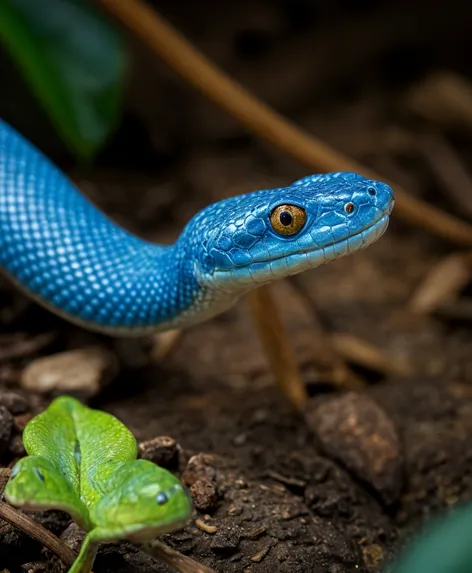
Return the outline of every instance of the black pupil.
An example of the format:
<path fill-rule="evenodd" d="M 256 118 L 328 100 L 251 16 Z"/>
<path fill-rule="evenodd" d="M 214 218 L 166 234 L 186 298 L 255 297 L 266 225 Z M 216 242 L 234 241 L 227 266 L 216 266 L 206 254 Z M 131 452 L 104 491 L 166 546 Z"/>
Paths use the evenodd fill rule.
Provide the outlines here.
<path fill-rule="evenodd" d="M 168 499 L 167 495 L 161 492 L 157 496 L 157 501 L 158 505 L 162 505 L 166 503 L 168 500 Z"/>
<path fill-rule="evenodd" d="M 289 226 L 291 225 L 293 221 L 293 217 L 291 213 L 287 211 L 283 211 L 280 215 L 280 220 L 281 224 L 285 226 Z"/>

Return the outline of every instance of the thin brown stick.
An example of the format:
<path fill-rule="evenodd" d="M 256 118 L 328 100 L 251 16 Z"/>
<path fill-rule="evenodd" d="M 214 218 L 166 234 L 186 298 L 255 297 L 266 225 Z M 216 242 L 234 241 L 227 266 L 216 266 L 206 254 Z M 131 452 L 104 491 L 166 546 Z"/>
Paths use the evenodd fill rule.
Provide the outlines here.
<path fill-rule="evenodd" d="M 0 518 L 23 531 L 31 537 L 53 552 L 69 567 L 74 563 L 77 555 L 53 534 L 20 511 L 13 508 L 6 503 L 0 502 Z"/>
<path fill-rule="evenodd" d="M 392 186 L 396 197 L 396 213 L 406 221 L 458 244 L 466 246 L 472 246 L 472 226 L 461 220 L 409 195 L 401 186 L 388 181 L 378 174 L 330 147 L 276 112 L 252 95 L 192 46 L 184 37 L 153 9 L 139 0 L 96 0 L 138 36 L 157 54 L 188 82 L 236 118 L 249 129 L 267 140 L 311 169 L 319 171 L 352 171 L 360 173 L 372 179 L 382 179 Z"/>
<path fill-rule="evenodd" d="M 260 336 L 265 351 L 282 392 L 296 409 L 301 410 L 308 400 L 308 396 L 297 362 L 292 346 L 280 317 L 269 287 L 264 286 L 247 294 L 247 301 Z"/>
<path fill-rule="evenodd" d="M 141 545 L 141 549 L 156 559 L 166 564 L 180 573 L 217 573 L 212 569 L 207 567 L 159 542 L 157 539 L 149 543 Z"/>
<path fill-rule="evenodd" d="M 313 297 L 303 281 L 298 277 L 292 277 L 290 282 L 304 302 L 310 313 L 313 325 L 312 329 L 313 335 L 313 346 L 316 353 L 316 365 L 322 375 L 322 378 L 341 388 L 356 391 L 360 391 L 366 387 L 365 381 L 351 370 L 344 358 L 338 351 L 333 343 L 329 327 L 323 320 Z"/>
<path fill-rule="evenodd" d="M 457 299 L 461 290 L 469 283 L 472 276 L 472 252 L 454 253 L 449 255 L 430 268 L 413 294 L 409 303 L 409 310 L 417 314 L 431 314 L 444 304 L 452 302 Z"/>
<path fill-rule="evenodd" d="M 34 337 L 19 341 L 0 349 L 0 362 L 4 362 L 13 359 L 27 357 L 37 352 L 52 343 L 56 337 L 56 333 L 52 332 L 46 332 Z"/>
<path fill-rule="evenodd" d="M 444 193 L 450 201 L 454 203 L 459 212 L 472 219 L 472 175 L 461 160 L 459 155 L 443 136 L 439 133 L 430 130 L 423 138 L 420 138 L 417 144 L 420 151 L 428 163 L 429 167 Z"/>
<path fill-rule="evenodd" d="M 5 521 L 18 528 L 37 541 L 54 553 L 69 567 L 71 567 L 78 555 L 52 533 L 20 511 L 3 502 L 0 502 L 0 519 Z M 149 544 L 143 545 L 142 550 L 149 549 L 147 552 L 167 565 L 172 567 L 181 573 L 216 573 L 212 570 L 189 558 L 184 556 L 162 544 L 156 540 Z M 6 468 L 0 468 L 0 487 L 5 486 L 11 471 Z"/>
<path fill-rule="evenodd" d="M 52 533 L 20 511 L 3 502 L 0 502 L 0 518 L 23 531 L 28 535 L 55 553 L 66 565 L 70 567 L 76 559 L 77 555 Z M 11 473 L 11 468 L 0 468 L 0 493 L 2 495 Z"/>
<path fill-rule="evenodd" d="M 3 494 L 4 490 L 9 479 L 11 474 L 11 469 L 9 468 L 0 468 L 0 496 Z"/>

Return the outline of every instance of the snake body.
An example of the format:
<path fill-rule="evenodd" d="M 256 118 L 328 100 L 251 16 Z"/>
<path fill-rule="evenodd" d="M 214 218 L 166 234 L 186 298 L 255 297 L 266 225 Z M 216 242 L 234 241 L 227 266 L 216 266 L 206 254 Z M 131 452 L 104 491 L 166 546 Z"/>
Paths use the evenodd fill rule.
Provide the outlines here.
<path fill-rule="evenodd" d="M 223 200 L 206 207 L 191 219 L 173 245 L 157 245 L 138 238 L 112 221 L 79 192 L 64 174 L 60 171 L 37 149 L 10 126 L 0 120 L 0 267 L 21 289 L 57 314 L 89 328 L 117 335 L 130 335 L 188 326 L 205 320 L 229 308 L 245 293 L 261 284 L 295 274 L 354 252 L 376 241 L 386 230 L 393 205 L 393 195 L 389 185 L 367 179 L 355 173 L 335 173 L 308 176 L 287 187 L 257 191 Z M 277 220 L 274 228 L 274 213 L 284 212 L 284 225 L 290 220 L 284 206 L 303 214 L 303 225 L 294 232 L 286 233 Z"/>

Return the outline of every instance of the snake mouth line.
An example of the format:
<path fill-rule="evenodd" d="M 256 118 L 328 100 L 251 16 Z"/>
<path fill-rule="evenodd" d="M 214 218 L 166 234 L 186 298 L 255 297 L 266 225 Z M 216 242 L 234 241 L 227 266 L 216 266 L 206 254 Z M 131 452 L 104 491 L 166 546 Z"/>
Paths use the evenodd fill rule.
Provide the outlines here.
<path fill-rule="evenodd" d="M 293 256 L 303 255 L 307 255 L 318 252 L 322 252 L 332 247 L 340 246 L 363 236 L 366 236 L 365 245 L 360 246 L 359 249 L 370 244 L 381 237 L 376 237 L 369 241 L 370 233 L 378 229 L 382 229 L 382 234 L 386 229 L 386 225 L 389 220 L 389 213 L 384 213 L 378 220 L 354 234 L 344 238 L 330 242 L 325 245 L 312 248 L 308 248 L 292 253 L 269 259 L 264 259 L 259 261 L 255 261 L 249 265 L 261 263 L 262 264 L 266 263 L 266 264 L 289 258 Z M 354 249 L 353 252 L 358 249 Z"/>
<path fill-rule="evenodd" d="M 216 270 L 213 275 L 213 285 L 218 284 L 222 291 L 230 291 L 251 288 L 255 283 L 262 284 L 293 275 L 308 270 L 363 249 L 378 240 L 384 233 L 388 226 L 390 211 L 386 210 L 379 219 L 359 232 L 339 240 L 331 242 L 325 245 L 298 251 L 271 259 L 250 262 L 248 265 L 225 270 Z"/>
<path fill-rule="evenodd" d="M 263 261 L 254 261 L 247 265 L 231 269 L 215 271 L 212 276 L 212 284 L 214 289 L 216 284 L 222 293 L 239 293 L 269 282 L 298 274 L 351 254 L 367 247 L 379 239 L 387 230 L 391 209 L 383 212 L 382 216 L 369 226 L 354 234 L 344 238 L 319 247 L 305 249 Z"/>

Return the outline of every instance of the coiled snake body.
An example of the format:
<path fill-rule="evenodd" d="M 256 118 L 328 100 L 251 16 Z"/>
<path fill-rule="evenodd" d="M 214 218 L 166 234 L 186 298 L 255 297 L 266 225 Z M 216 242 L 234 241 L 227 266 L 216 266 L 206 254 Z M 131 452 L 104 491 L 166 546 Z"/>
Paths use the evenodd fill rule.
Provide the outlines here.
<path fill-rule="evenodd" d="M 253 192 L 224 200 L 208 206 L 190 220 L 175 243 L 168 246 L 156 245 L 138 238 L 114 223 L 85 198 L 51 162 L 12 128 L 0 120 L 0 267 L 19 287 L 51 310 L 82 326 L 116 335 L 130 335 L 187 326 L 203 321 L 227 309 L 242 295 L 261 284 L 295 274 L 354 252 L 376 241 L 386 230 L 393 205 L 393 195 L 389 186 L 353 173 L 334 173 L 308 176 L 287 187 Z"/>

